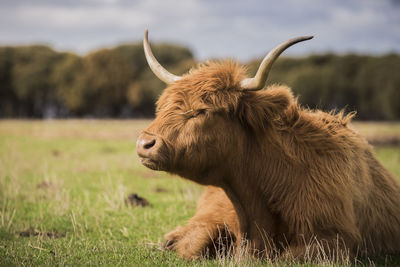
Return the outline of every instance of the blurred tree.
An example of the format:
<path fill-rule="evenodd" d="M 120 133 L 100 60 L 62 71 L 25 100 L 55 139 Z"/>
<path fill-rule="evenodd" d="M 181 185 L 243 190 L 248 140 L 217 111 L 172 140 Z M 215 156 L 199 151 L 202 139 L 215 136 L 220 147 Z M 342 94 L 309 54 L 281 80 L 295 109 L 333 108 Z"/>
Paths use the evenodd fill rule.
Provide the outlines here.
<path fill-rule="evenodd" d="M 154 115 L 155 102 L 166 85 L 155 77 L 146 63 L 141 43 L 122 45 L 109 49 L 101 49 L 82 57 L 69 53 L 59 53 L 45 46 L 0 47 L 0 117 L 24 116 L 31 117 L 72 116 L 119 117 L 139 117 Z M 357 118 L 373 120 L 400 120 L 400 76 L 398 72 L 400 64 L 400 55 L 392 54 L 378 57 L 374 56 L 347 55 L 339 56 L 332 54 L 314 55 L 302 58 L 291 58 L 283 57 L 277 60 L 269 75 L 268 84 L 283 83 L 291 87 L 303 105 L 324 110 L 341 109 L 358 112 Z M 174 74 L 181 75 L 185 73 L 196 64 L 189 49 L 169 44 L 158 44 L 153 46 L 153 52 L 162 65 Z M 254 75 L 261 61 L 255 60 L 248 64 L 249 75 Z"/>
<path fill-rule="evenodd" d="M 129 46 L 126 45 L 115 48 L 115 51 L 124 55 L 124 58 L 128 60 L 128 63 L 133 65 L 132 67 L 134 71 L 125 93 L 129 108 L 131 113 L 135 116 L 143 117 L 154 116 L 155 102 L 166 86 L 163 82 L 156 78 L 149 68 L 143 52 L 143 48 L 141 44 L 137 45 Z M 187 72 L 195 63 L 193 56 L 189 49 L 183 47 L 167 44 L 160 44 L 152 47 L 153 53 L 160 63 L 171 72 L 175 74 L 180 75 Z"/>
<path fill-rule="evenodd" d="M 268 84 L 279 83 L 286 84 L 291 87 L 296 95 L 298 95 L 302 104 L 311 108 L 319 108 L 325 110 L 334 109 L 338 110 L 357 111 L 357 118 L 365 120 L 391 120 L 400 119 L 399 111 L 400 107 L 400 77 L 397 73 L 400 65 L 400 55 L 392 54 L 380 57 L 353 55 L 338 56 L 331 54 L 315 55 L 303 58 L 283 58 L 278 59 L 271 71 Z M 261 61 L 257 60 L 250 63 L 249 70 L 251 74 L 255 73 Z"/>
<path fill-rule="evenodd" d="M 115 116 L 119 115 L 120 107 L 125 104 L 126 100 L 125 96 L 125 92 L 130 82 L 133 72 L 129 65 L 123 57 L 112 50 L 107 49 L 103 49 L 90 54 L 84 58 L 83 64 L 84 66 L 84 74 L 83 81 L 85 93 L 86 112 L 95 116 Z"/>
<path fill-rule="evenodd" d="M 390 54 L 382 57 L 368 57 L 365 63 L 360 69 L 359 73 L 354 79 L 358 93 L 358 107 L 361 120 L 362 119 L 368 119 L 379 120 L 384 119 L 389 120 L 400 119 L 400 77 L 399 73 L 400 59 L 400 55 Z"/>
<path fill-rule="evenodd" d="M 0 47 L 0 117 L 10 117 L 15 116 L 15 107 L 17 102 L 15 93 L 13 89 L 12 71 L 13 65 L 13 49 L 10 47 Z"/>
<path fill-rule="evenodd" d="M 14 48 L 13 54 L 12 75 L 12 81 L 14 93 L 17 101 L 17 107 L 16 107 L 18 116 L 31 117 L 50 117 L 55 115 L 57 107 L 56 99 L 53 88 L 54 86 L 49 78 L 54 65 L 61 57 L 61 55 L 50 48 L 45 46 L 24 46 Z"/>
<path fill-rule="evenodd" d="M 54 67 L 52 74 L 51 79 L 55 87 L 55 91 L 58 101 L 60 104 L 60 110 L 64 113 L 59 115 L 70 115 L 75 116 L 84 115 L 84 110 L 87 103 L 85 101 L 85 88 L 83 80 L 84 80 L 84 70 L 83 59 L 80 57 L 70 53 L 66 53 L 60 61 Z"/>

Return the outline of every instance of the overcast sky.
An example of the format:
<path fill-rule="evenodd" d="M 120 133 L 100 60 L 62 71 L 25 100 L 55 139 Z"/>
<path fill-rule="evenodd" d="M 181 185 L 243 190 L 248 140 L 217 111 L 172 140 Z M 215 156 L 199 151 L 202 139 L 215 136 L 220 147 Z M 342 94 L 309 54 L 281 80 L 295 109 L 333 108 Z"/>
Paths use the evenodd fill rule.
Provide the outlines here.
<path fill-rule="evenodd" d="M 189 46 L 195 54 L 196 58 L 202 60 L 213 57 L 231 57 L 243 60 L 247 60 L 264 55 L 272 47 L 289 38 L 301 35 L 316 35 L 313 40 L 293 46 L 285 53 L 295 55 L 332 51 L 342 53 L 352 52 L 381 54 L 391 52 L 400 52 L 400 0 L 277 0 L 273 1 L 259 0 L 230 1 L 226 0 L 67 0 L 0 0 L 0 45 L 8 45 L 38 43 L 51 45 L 58 50 L 67 50 L 83 54 L 95 49 L 114 46 L 118 44 L 142 40 L 145 28 L 149 29 L 151 41 L 159 42 L 163 41 L 174 42 Z"/>

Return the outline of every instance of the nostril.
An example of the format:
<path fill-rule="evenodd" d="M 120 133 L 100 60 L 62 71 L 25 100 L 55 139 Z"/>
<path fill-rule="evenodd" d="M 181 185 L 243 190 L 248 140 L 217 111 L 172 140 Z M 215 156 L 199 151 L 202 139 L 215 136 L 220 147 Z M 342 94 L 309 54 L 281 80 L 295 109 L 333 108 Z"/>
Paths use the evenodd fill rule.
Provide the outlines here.
<path fill-rule="evenodd" d="M 143 147 L 146 149 L 149 149 L 155 145 L 156 141 L 155 139 L 151 139 L 153 140 L 148 140 L 146 143 L 145 142 Z"/>

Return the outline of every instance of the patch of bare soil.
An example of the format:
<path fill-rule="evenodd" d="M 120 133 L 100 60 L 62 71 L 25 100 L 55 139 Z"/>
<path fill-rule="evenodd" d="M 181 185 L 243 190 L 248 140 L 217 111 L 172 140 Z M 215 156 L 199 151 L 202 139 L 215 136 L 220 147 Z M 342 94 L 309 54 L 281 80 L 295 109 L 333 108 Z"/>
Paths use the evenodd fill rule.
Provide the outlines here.
<path fill-rule="evenodd" d="M 37 188 L 40 189 L 53 189 L 58 187 L 55 184 L 48 181 L 44 181 L 42 182 L 38 184 L 37 183 Z"/>
<path fill-rule="evenodd" d="M 145 198 L 141 197 L 137 194 L 136 193 L 132 193 L 127 197 L 125 201 L 127 205 L 136 206 L 146 207 L 151 206 L 150 204 Z"/>
<path fill-rule="evenodd" d="M 158 186 L 155 187 L 151 190 L 156 193 L 168 193 L 169 191 L 168 189 Z"/>
<path fill-rule="evenodd" d="M 102 150 L 103 153 L 108 154 L 116 153 L 117 151 L 116 149 L 112 147 L 106 146 L 107 147 L 103 147 Z"/>
<path fill-rule="evenodd" d="M 65 237 L 65 233 L 61 233 L 56 231 L 44 232 L 31 228 L 28 229 L 20 232 L 19 231 L 19 236 L 22 237 L 41 236 L 47 237 L 50 238 L 60 238 Z"/>
<path fill-rule="evenodd" d="M 51 152 L 54 157 L 59 157 L 61 155 L 61 151 L 56 149 L 53 149 Z"/>

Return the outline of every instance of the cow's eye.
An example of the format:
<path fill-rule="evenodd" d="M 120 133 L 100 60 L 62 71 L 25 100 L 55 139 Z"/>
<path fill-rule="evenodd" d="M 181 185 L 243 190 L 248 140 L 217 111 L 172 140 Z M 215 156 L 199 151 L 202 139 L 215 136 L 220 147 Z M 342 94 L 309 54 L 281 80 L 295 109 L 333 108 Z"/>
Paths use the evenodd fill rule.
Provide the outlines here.
<path fill-rule="evenodd" d="M 189 110 L 187 111 L 179 113 L 182 115 L 193 113 L 193 110 Z"/>
<path fill-rule="evenodd" d="M 196 111 L 194 116 L 196 116 L 205 115 L 206 113 L 206 109 L 200 109 Z"/>
<path fill-rule="evenodd" d="M 190 110 L 185 112 L 179 113 L 182 115 L 188 114 L 190 118 L 199 117 L 197 116 L 205 115 L 206 113 L 206 109 L 201 109 L 197 110 Z"/>

